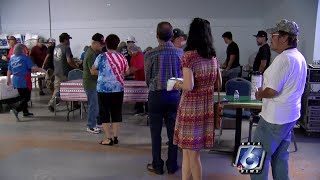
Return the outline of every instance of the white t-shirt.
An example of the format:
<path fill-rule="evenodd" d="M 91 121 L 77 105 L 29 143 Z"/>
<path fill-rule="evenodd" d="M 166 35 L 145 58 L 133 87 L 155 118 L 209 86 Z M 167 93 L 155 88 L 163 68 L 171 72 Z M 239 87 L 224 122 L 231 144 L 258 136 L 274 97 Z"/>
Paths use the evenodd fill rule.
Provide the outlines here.
<path fill-rule="evenodd" d="M 262 110 L 260 114 L 267 122 L 274 124 L 284 124 L 296 121 L 300 117 L 301 101 L 301 97 L 304 91 L 306 81 L 307 71 L 307 67 L 305 59 L 301 53 L 295 48 L 284 51 L 275 58 L 272 64 L 268 67 L 264 73 L 263 78 L 263 89 L 267 88 L 267 87 L 277 91 L 278 95 L 273 98 L 266 98 L 261 101 L 263 101 Z"/>

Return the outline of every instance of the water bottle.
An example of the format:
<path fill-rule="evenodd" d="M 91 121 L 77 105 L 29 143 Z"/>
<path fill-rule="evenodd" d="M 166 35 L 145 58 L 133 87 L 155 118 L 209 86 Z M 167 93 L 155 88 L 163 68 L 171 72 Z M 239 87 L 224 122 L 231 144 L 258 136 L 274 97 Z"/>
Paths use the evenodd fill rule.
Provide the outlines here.
<path fill-rule="evenodd" d="M 238 101 L 240 97 L 239 92 L 238 90 L 235 90 L 234 95 L 234 101 Z"/>

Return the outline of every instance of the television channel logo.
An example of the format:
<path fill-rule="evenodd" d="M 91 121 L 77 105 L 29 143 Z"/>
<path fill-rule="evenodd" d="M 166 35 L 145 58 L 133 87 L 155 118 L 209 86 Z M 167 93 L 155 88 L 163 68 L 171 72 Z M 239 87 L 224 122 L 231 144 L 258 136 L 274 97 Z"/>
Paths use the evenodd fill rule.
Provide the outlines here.
<path fill-rule="evenodd" d="M 266 152 L 263 150 L 262 145 L 260 142 L 243 142 L 239 147 L 237 154 L 236 161 L 236 165 L 238 169 L 241 174 L 257 174 L 261 173 L 264 164 L 265 156 Z"/>

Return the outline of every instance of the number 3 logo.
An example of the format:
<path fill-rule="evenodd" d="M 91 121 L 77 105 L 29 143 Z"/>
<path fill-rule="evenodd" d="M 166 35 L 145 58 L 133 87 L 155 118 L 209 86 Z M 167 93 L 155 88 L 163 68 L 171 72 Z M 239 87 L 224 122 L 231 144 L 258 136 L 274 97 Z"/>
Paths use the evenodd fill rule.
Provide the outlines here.
<path fill-rule="evenodd" d="M 250 146 L 241 159 L 240 162 L 245 169 L 253 169 L 257 167 L 259 163 L 259 159 L 260 160 L 258 156 L 252 153 L 252 152 L 254 149 L 254 147 L 252 146 Z M 248 164 L 247 161 L 249 158 L 252 163 L 253 164 Z"/>

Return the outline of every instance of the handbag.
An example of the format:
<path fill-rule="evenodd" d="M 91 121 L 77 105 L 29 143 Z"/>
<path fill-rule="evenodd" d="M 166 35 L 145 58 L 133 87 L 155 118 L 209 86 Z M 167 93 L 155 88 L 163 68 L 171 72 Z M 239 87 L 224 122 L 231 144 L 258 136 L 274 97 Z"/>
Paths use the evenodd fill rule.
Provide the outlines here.
<path fill-rule="evenodd" d="M 222 118 L 223 114 L 223 104 L 221 102 L 220 97 L 220 93 L 221 83 L 220 78 L 221 77 L 217 78 L 218 82 L 218 88 L 217 86 L 218 94 L 218 101 L 214 103 L 214 129 L 220 129 L 221 127 Z M 219 72 L 219 67 L 218 70 Z"/>

